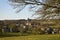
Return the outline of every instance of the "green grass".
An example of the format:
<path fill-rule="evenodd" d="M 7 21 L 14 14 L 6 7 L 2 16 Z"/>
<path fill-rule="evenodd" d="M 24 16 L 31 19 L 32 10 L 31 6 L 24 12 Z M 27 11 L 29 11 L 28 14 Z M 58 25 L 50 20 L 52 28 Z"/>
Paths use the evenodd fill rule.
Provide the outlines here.
<path fill-rule="evenodd" d="M 52 35 L 54 34 L 51 34 L 47 35 L 34 35 L 22 36 L 18 36 L 6 37 L 1 37 L 0 40 L 60 40 L 60 34 L 56 34 Z"/>

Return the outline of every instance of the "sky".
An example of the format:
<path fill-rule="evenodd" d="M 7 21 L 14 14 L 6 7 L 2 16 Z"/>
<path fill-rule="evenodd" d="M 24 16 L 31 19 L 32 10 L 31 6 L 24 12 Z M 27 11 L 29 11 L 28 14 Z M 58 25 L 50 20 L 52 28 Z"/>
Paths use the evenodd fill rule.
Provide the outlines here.
<path fill-rule="evenodd" d="M 33 13 L 28 11 L 28 6 L 24 8 L 21 12 L 17 13 L 16 13 L 14 9 L 9 5 L 8 0 L 0 0 L 0 20 L 6 20 L 19 19 L 26 19 L 31 17 L 32 19 L 34 18 L 30 16 L 32 16 Z"/>

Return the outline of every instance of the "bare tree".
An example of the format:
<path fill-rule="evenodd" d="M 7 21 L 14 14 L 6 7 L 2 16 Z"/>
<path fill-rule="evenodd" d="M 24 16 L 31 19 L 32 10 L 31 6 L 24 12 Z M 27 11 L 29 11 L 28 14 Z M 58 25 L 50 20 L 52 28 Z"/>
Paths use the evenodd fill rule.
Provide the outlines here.
<path fill-rule="evenodd" d="M 30 5 L 30 11 L 31 9 L 34 13 L 34 15 L 39 15 L 38 20 L 39 18 L 46 19 L 53 19 L 51 18 L 56 19 L 56 18 L 59 19 L 60 17 L 60 0 L 8 0 L 10 4 L 11 5 L 15 8 L 13 9 L 17 8 L 17 12 L 16 10 L 17 13 L 24 9 L 27 5 Z"/>

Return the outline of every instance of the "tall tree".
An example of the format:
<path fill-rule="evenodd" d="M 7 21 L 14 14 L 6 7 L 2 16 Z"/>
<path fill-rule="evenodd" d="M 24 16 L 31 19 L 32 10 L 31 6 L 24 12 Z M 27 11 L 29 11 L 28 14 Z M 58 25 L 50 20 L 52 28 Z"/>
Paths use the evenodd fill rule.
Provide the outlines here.
<path fill-rule="evenodd" d="M 31 9 L 34 13 L 34 15 L 37 14 L 35 15 L 39 15 L 38 20 L 39 18 L 46 19 L 53 19 L 51 18 L 55 19 L 59 19 L 60 17 L 60 0 L 8 0 L 9 2 L 13 7 L 18 9 L 17 13 L 23 9 L 28 5 L 30 5 L 30 11 Z"/>

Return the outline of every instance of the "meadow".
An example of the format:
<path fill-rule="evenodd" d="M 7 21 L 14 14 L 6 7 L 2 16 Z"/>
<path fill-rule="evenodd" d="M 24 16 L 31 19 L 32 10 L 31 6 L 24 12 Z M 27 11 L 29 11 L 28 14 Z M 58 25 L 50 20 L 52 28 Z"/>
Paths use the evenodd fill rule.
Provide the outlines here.
<path fill-rule="evenodd" d="M 4 36 L 0 37 L 0 40 L 60 40 L 60 34 L 44 34 L 42 35 L 29 35 L 21 36 L 23 35 L 18 36 L 20 35 L 16 36 L 17 35 L 13 36 L 6 36 L 2 37 Z"/>

